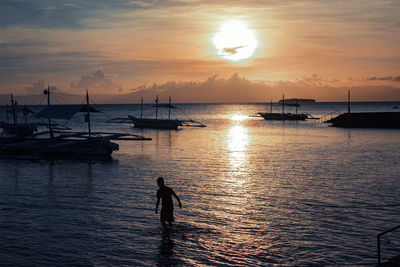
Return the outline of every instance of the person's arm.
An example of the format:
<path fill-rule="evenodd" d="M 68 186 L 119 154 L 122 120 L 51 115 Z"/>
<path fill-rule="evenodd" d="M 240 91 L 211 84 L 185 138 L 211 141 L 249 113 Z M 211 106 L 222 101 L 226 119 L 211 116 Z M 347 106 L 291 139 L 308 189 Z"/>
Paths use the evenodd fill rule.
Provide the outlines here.
<path fill-rule="evenodd" d="M 158 196 L 157 195 L 157 199 L 155 211 L 156 215 L 158 213 L 158 209 L 160 201 L 160 197 Z"/>
<path fill-rule="evenodd" d="M 179 198 L 173 190 L 172 189 L 172 194 L 177 200 L 179 204 L 179 207 L 182 208 L 182 206 L 181 202 Z"/>

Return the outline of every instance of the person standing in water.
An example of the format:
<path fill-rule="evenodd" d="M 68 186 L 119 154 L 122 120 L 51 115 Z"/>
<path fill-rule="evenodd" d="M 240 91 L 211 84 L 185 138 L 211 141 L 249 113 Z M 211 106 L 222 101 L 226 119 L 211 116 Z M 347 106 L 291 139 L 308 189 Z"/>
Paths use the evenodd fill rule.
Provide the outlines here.
<path fill-rule="evenodd" d="M 164 229 L 168 229 L 166 223 L 167 221 L 170 229 L 172 225 L 172 222 L 174 222 L 173 212 L 174 206 L 173 208 L 173 203 L 172 196 L 174 196 L 177 200 L 179 204 L 179 207 L 182 208 L 182 206 L 181 202 L 179 198 L 171 188 L 164 185 L 164 179 L 160 176 L 157 180 L 157 185 L 158 183 L 159 188 L 156 195 L 157 199 L 155 211 L 156 215 L 158 213 L 158 209 L 160 202 L 160 198 L 162 202 L 162 204 L 160 216 L 160 221 Z"/>

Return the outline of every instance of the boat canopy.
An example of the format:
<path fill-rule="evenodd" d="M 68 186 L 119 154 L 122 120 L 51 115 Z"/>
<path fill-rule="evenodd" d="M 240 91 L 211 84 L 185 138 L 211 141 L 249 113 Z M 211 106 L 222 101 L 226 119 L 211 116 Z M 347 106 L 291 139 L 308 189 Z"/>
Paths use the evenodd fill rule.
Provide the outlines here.
<path fill-rule="evenodd" d="M 53 106 L 48 106 L 42 109 L 42 110 L 35 114 L 36 117 L 45 118 L 61 119 L 68 120 L 72 118 L 76 113 L 81 112 L 88 112 L 88 105 L 51 105 Z M 92 106 L 89 106 L 89 112 L 94 113 L 96 113 L 101 112 Z"/>
<path fill-rule="evenodd" d="M 22 112 L 23 114 L 34 113 L 35 113 L 35 112 L 25 106 L 16 106 L 15 108 L 16 112 Z M 12 114 L 14 111 L 13 112 L 12 108 L 10 108 L 6 110 L 6 113 Z"/>

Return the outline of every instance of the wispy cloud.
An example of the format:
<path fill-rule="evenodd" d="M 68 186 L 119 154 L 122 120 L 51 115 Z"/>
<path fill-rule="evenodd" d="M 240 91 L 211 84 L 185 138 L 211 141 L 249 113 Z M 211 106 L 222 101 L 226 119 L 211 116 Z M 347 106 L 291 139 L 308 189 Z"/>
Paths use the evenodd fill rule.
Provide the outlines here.
<path fill-rule="evenodd" d="M 236 50 L 238 50 L 245 47 L 246 46 L 235 46 L 237 47 L 224 48 L 222 49 L 225 54 L 233 55 L 237 53 L 238 51 Z"/>
<path fill-rule="evenodd" d="M 396 82 L 400 82 L 400 75 L 398 76 L 392 76 L 380 77 L 376 77 L 376 76 L 365 79 L 368 81 L 387 81 Z"/>

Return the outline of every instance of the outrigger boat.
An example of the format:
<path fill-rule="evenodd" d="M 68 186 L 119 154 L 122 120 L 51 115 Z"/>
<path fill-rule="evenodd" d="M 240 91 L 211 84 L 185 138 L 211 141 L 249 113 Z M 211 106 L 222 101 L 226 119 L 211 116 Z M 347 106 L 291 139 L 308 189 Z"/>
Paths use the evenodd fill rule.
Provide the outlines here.
<path fill-rule="evenodd" d="M 0 155 L 9 157 L 26 158 L 33 159 L 48 156 L 54 157 L 55 156 L 65 156 L 102 157 L 109 157 L 115 151 L 119 150 L 119 145 L 110 140 L 132 140 L 143 141 L 152 139 L 137 135 L 122 133 L 98 132 L 92 132 L 90 122 L 90 112 L 101 112 L 89 105 L 89 101 L 88 92 L 86 92 L 86 105 L 50 105 L 50 92 L 49 87 L 44 92 L 48 100 L 48 105 L 36 114 L 37 118 L 48 118 L 48 131 L 41 132 L 23 136 L 13 136 L 0 139 Z M 73 132 L 54 130 L 53 128 L 52 119 L 70 119 L 78 112 L 86 112 L 85 119 L 88 125 L 88 132 Z"/>
<path fill-rule="evenodd" d="M 0 121 L 0 127 L 2 130 L 1 136 L 6 137 L 23 136 L 30 135 L 37 131 L 38 127 L 41 123 L 27 123 L 27 115 L 35 112 L 26 107 L 26 105 L 22 108 L 16 105 L 18 104 L 14 100 L 12 93 L 11 96 L 11 109 L 7 104 L 5 112 L 7 116 L 6 121 Z M 25 123 L 18 123 L 18 115 L 19 111 L 23 113 L 25 118 Z M 10 120 L 9 115 L 12 114 L 12 123 Z"/>
<path fill-rule="evenodd" d="M 171 97 L 169 97 L 169 104 L 158 104 L 158 95 L 155 101 L 155 118 L 143 118 L 143 98 L 141 98 L 141 106 L 140 104 L 141 109 L 140 118 L 134 116 L 128 115 L 128 118 L 114 118 L 105 122 L 110 123 L 128 123 L 133 124 L 133 127 L 138 128 L 145 128 L 166 129 L 173 129 L 175 130 L 182 126 L 191 127 L 205 127 L 205 124 L 192 120 L 185 120 L 171 119 L 171 109 L 176 107 L 171 104 Z M 164 107 L 168 108 L 168 119 L 158 119 L 158 107 Z"/>
<path fill-rule="evenodd" d="M 273 113 L 272 110 L 272 99 L 271 101 L 271 105 L 270 112 L 263 113 L 261 112 L 257 113 L 261 116 L 266 120 L 303 120 L 303 121 L 309 118 L 309 114 L 298 114 L 297 110 L 300 105 L 296 102 L 297 103 L 285 103 L 284 95 L 283 94 L 283 98 L 280 102 L 282 106 L 282 113 Z M 296 107 L 296 112 L 295 114 L 289 113 L 285 113 L 285 105 L 294 106 Z"/>
<path fill-rule="evenodd" d="M 0 121 L 0 129 L 2 129 L 1 136 L 0 138 L 10 138 L 30 136 L 31 135 L 38 131 L 39 127 L 48 127 L 48 123 L 43 122 L 37 120 L 28 122 L 28 115 L 32 116 L 36 113 L 25 105 L 23 106 L 18 106 L 16 101 L 14 99 L 11 93 L 11 107 L 7 104 L 5 112 L 7 116 L 6 121 Z M 68 126 L 52 123 L 52 128 L 59 130 L 71 130 Z M 24 122 L 19 122 L 19 113 L 22 113 L 24 117 Z M 12 119 L 10 119 L 10 115 L 12 115 Z"/>

